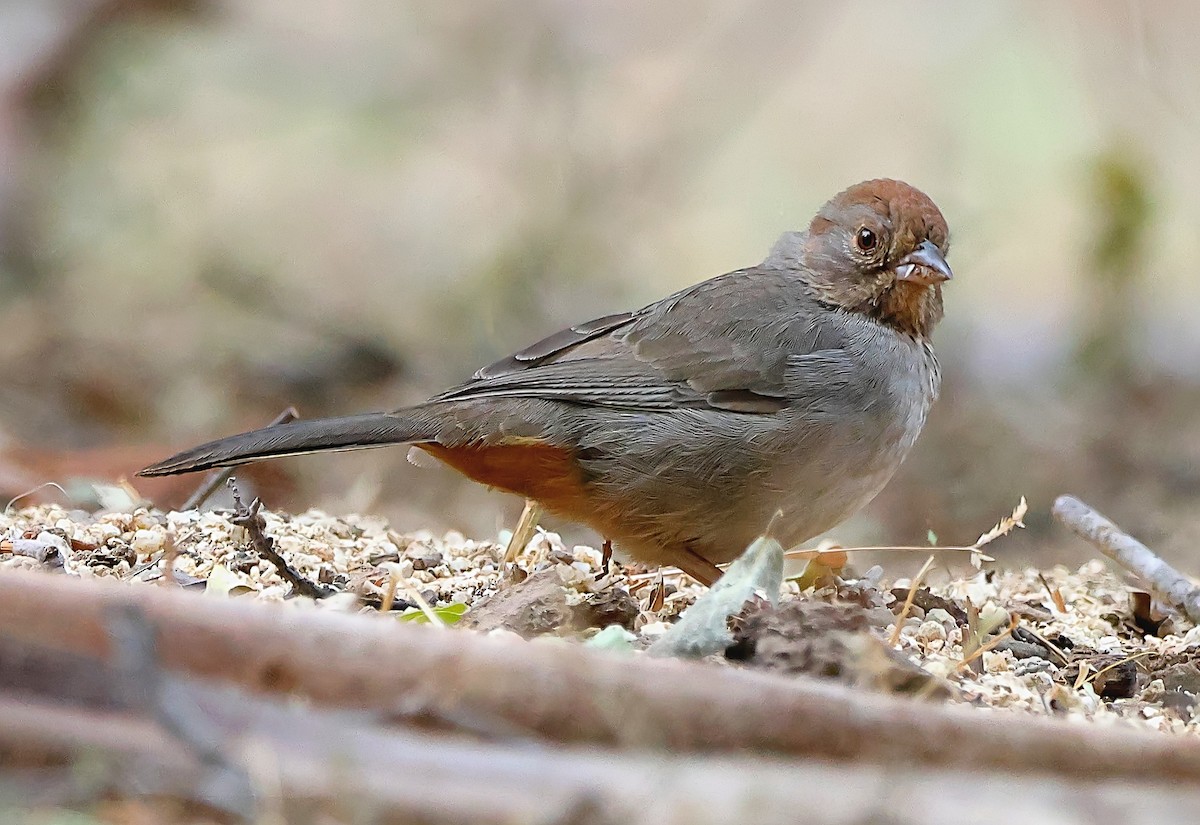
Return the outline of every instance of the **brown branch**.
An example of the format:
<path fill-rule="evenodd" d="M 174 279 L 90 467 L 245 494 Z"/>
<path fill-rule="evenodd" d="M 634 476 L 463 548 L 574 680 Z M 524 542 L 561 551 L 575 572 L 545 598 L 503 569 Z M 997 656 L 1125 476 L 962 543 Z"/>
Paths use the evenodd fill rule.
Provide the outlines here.
<path fill-rule="evenodd" d="M 256 798 L 273 800 L 276 819 L 310 822 L 315 811 L 340 813 L 335 819 L 382 823 L 433 822 L 454 825 L 530 822 L 718 825 L 725 822 L 790 823 L 801 808 L 810 823 L 887 820 L 898 825 L 950 825 L 972 816 L 1011 815 L 1019 798 L 1022 820 L 1085 819 L 1085 812 L 1121 806 L 1125 824 L 1142 825 L 1187 820 L 1187 811 L 1200 806 L 1200 791 L 1189 787 L 1056 778 L 1043 775 L 984 772 L 966 763 L 955 769 L 931 768 L 912 758 L 897 764 L 843 764 L 724 755 L 619 752 L 591 747 L 549 747 L 527 738 L 514 748 L 511 731 L 478 729 L 474 733 L 502 741 L 482 742 L 417 729 L 381 725 L 378 714 L 312 708 L 184 677 L 159 674 L 174 702 L 202 710 L 209 728 L 204 739 L 219 742 L 222 758 L 258 779 Z M 230 808 L 198 750 L 184 748 L 150 720 L 159 712 L 132 700 L 124 674 L 93 656 L 42 652 L 39 674 L 0 668 L 0 778 L 10 810 L 26 794 L 38 793 L 40 803 L 82 804 L 100 797 L 117 800 L 150 796 Z M 0 655 L 10 664 L 28 656 L 0 635 Z M 90 692 L 81 695 L 70 685 L 86 679 Z M 79 762 L 87 765 L 87 783 L 80 783 Z M 47 784 L 59 788 L 59 796 L 46 799 Z M 248 820 L 266 819 L 261 805 Z M 887 804 L 898 797 L 907 800 L 902 808 Z"/>
<path fill-rule="evenodd" d="M 513 747 L 415 731 L 381 728 L 357 715 L 291 707 L 225 690 L 217 714 L 230 749 L 248 767 L 258 764 L 269 789 L 278 795 L 277 819 L 294 823 L 322 819 L 375 823 L 437 823 L 441 825 L 504 825 L 515 822 L 644 825 L 721 825 L 733 821 L 780 825 L 797 821 L 797 810 L 814 825 L 885 820 L 896 825 L 956 825 L 969 818 L 1015 816 L 1024 821 L 1084 821 L 1100 810 L 1121 810 L 1123 825 L 1147 825 L 1188 821 L 1200 803 L 1200 791 L 1159 780 L 1146 784 L 1073 780 L 1034 775 L 994 774 L 962 767 L 936 770 L 918 765 L 829 764 L 817 761 L 784 761 L 751 756 L 705 756 L 615 752 L 592 748 Z M 30 775 L 20 768 L 34 765 L 43 777 L 57 769 L 62 781 L 76 785 L 66 801 L 79 804 L 81 793 L 118 799 L 150 795 L 203 803 L 203 775 L 194 760 L 156 726 L 129 714 L 94 712 L 53 703 L 14 699 L 0 693 L 0 774 L 9 807 Z M 92 786 L 79 788 L 81 759 Z M 198 682 L 187 686 L 198 694 L 206 689 Z"/>
<path fill-rule="evenodd" d="M 205 600 L 183 591 L 131 587 L 10 571 L 0 578 L 0 624 L 13 638 L 63 651 L 110 656 L 106 616 L 113 607 L 136 603 L 158 630 L 163 668 L 172 673 L 224 680 L 256 691 L 296 693 L 330 705 L 381 710 L 426 708 L 432 718 L 473 717 L 554 741 L 700 752 L 750 751 L 883 764 L 955 766 L 1102 777 L 1200 781 L 1200 742 L 1142 732 L 1079 726 L 962 708 L 931 706 L 806 680 L 698 664 L 618 658 L 582 648 L 538 645 L 459 632 L 440 632 L 374 617 L 292 609 L 240 600 Z"/>
<path fill-rule="evenodd" d="M 124 682 L 127 699 L 148 715 L 195 757 L 203 774 L 197 783 L 203 790 L 201 801 L 227 812 L 251 819 L 254 812 L 255 792 L 248 773 L 226 754 L 226 737 L 187 692 L 176 689 L 176 680 L 170 679 L 159 665 L 155 630 L 135 604 L 126 604 L 109 612 L 109 631 L 120 680 Z"/>

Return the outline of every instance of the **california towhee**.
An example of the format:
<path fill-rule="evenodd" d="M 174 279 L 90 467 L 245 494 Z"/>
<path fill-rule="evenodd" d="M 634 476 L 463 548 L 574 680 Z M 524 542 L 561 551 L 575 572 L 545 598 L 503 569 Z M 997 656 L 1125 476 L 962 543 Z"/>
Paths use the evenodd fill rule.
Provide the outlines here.
<path fill-rule="evenodd" d="M 872 499 L 889 480 L 918 437 L 939 388 L 939 367 L 928 336 L 943 314 L 941 284 L 953 275 L 945 260 L 949 230 L 940 211 L 926 195 L 901 181 L 875 180 L 852 186 L 824 205 L 804 232 L 785 233 L 762 264 L 704 281 L 634 312 L 613 314 L 565 329 L 477 372 L 471 380 L 416 406 L 392 412 L 293 422 L 212 441 L 144 469 L 149 476 L 195 471 L 279 456 L 410 443 L 479 482 L 539 501 L 550 511 L 591 526 L 640 562 L 676 565 L 705 584 L 721 575 L 715 564 L 735 559 L 774 520 L 772 532 L 787 547 L 808 539 L 838 524 Z"/>

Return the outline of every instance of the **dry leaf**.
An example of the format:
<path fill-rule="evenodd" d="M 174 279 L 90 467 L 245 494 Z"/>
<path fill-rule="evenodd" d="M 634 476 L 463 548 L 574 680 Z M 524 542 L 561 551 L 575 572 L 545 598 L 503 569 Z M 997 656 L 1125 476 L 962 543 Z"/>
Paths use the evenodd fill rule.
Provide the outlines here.
<path fill-rule="evenodd" d="M 1061 614 L 1065 614 L 1067 610 L 1064 599 L 1059 588 L 1052 587 L 1043 574 L 1039 572 L 1038 577 L 1040 581 L 1050 596 L 1054 605 L 1056 610 Z"/>
<path fill-rule="evenodd" d="M 665 581 L 660 573 L 659 579 L 651 595 L 647 612 L 656 613 L 663 608 L 665 601 Z"/>

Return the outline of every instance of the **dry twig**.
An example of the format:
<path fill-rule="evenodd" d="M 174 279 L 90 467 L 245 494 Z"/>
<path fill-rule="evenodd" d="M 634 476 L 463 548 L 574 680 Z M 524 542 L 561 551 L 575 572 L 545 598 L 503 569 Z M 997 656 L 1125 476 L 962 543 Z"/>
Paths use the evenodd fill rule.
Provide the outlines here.
<path fill-rule="evenodd" d="M 446 624 L 431 606 L 428 601 L 417 588 L 411 585 L 405 585 L 405 589 L 409 596 L 428 621 L 430 625 L 440 628 L 445 628 Z"/>
<path fill-rule="evenodd" d="M 1023 518 L 1029 508 L 1023 495 L 1013 512 L 984 533 L 971 545 L 869 545 L 849 547 L 834 545 L 812 548 L 796 548 L 785 551 L 784 558 L 788 560 L 810 560 L 832 551 L 847 552 L 938 552 L 969 553 L 973 564 L 977 566 L 984 562 L 994 562 L 995 558 L 982 552 L 983 547 L 1019 528 L 1024 528 Z M 631 582 L 652 580 L 661 574 L 672 576 L 682 575 L 682 571 L 673 567 L 663 567 L 658 570 L 630 575 L 626 578 Z M 718 565 L 722 570 L 729 565 Z"/>
<path fill-rule="evenodd" d="M 244 505 L 233 478 L 228 483 L 233 493 L 236 509 L 230 518 L 232 523 L 247 530 L 253 547 L 260 556 L 269 560 L 276 568 L 282 578 L 292 585 L 294 593 L 314 599 L 326 598 L 335 595 L 338 591 L 307 579 L 291 566 L 275 548 L 273 539 L 265 533 L 265 519 L 261 513 L 262 501 L 256 498 L 248 507 Z"/>
<path fill-rule="evenodd" d="M 1053 605 L 1061 614 L 1067 614 L 1067 608 L 1060 590 L 1051 586 L 1043 573 L 1039 572 L 1038 578 L 1050 597 Z"/>
<path fill-rule="evenodd" d="M 383 824 L 425 822 L 447 825 L 509 825 L 515 822 L 651 825 L 721 825 L 732 822 L 784 825 L 796 822 L 798 809 L 812 825 L 885 820 L 894 825 L 953 825 L 986 817 L 1014 816 L 1029 822 L 1090 821 L 1098 810 L 1121 810 L 1123 825 L 1150 825 L 1187 821 L 1200 804 L 1200 791 L 1157 777 L 1150 784 L 985 771 L 965 763 L 935 770 L 906 760 L 890 765 L 768 759 L 748 754 L 705 756 L 524 745 L 518 752 L 507 742 L 468 741 L 402 726 L 381 727 L 362 717 L 293 706 L 223 689 L 216 721 L 249 770 L 270 766 L 279 822 L 351 821 Z M 80 765 L 93 783 L 100 766 L 121 766 L 115 778 L 92 792 L 118 801 L 144 795 L 192 803 L 202 800 L 203 766 L 158 727 L 138 715 L 97 712 L 49 701 L 16 699 L 0 693 L 0 748 L 10 759 L 0 770 L 6 789 L 6 807 L 20 804 L 21 767 L 36 764 L 41 777 L 57 776 L 75 794 L 63 801 L 78 807 Z M 261 805 L 253 822 L 269 822 Z M 198 694 L 207 686 L 183 683 Z"/>
<path fill-rule="evenodd" d="M 1105 555 L 1117 562 L 1143 580 L 1169 603 L 1183 611 L 1191 621 L 1200 623 L 1200 588 L 1147 547 L 1123 531 L 1119 527 L 1088 505 L 1073 496 L 1062 495 L 1056 501 L 1052 512 L 1057 519 L 1079 536 L 1088 541 Z"/>
<path fill-rule="evenodd" d="M 111 610 L 109 618 L 109 635 L 124 687 L 135 707 L 145 712 L 190 751 L 202 767 L 205 774 L 197 779 L 198 796 L 206 803 L 248 818 L 254 814 L 255 796 L 252 784 L 244 769 L 234 763 L 225 752 L 223 735 L 190 698 L 173 690 L 173 684 L 159 665 L 154 628 L 134 604 L 126 604 Z"/>

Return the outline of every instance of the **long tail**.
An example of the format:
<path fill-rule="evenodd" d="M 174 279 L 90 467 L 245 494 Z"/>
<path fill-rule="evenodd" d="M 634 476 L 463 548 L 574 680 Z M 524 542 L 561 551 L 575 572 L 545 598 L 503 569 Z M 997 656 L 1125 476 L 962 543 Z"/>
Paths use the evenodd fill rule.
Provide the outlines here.
<path fill-rule="evenodd" d="M 431 437 L 417 416 L 401 414 L 376 413 L 336 418 L 302 420 L 256 430 L 216 440 L 182 452 L 143 469 L 137 474 L 143 476 L 159 476 L 201 471 L 213 468 L 234 466 L 261 459 L 318 452 L 355 450 L 424 440 Z"/>

